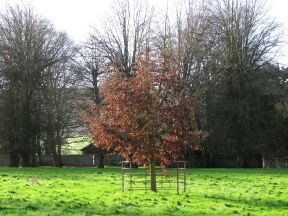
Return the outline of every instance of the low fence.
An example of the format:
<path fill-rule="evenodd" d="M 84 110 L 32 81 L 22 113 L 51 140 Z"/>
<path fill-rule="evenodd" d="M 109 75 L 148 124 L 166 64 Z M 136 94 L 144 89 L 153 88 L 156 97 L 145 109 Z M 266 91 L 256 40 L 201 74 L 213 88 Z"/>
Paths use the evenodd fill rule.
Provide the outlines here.
<path fill-rule="evenodd" d="M 193 155 L 193 156 L 189 158 L 189 167 L 194 168 L 203 168 L 207 167 L 220 168 L 235 168 L 235 158 L 214 158 L 207 161 L 202 157 Z M 98 157 L 95 155 L 90 155 L 62 155 L 61 159 L 64 166 L 71 166 L 80 167 L 84 166 L 91 167 L 97 166 L 98 161 Z M 258 167 L 269 168 L 288 168 L 288 155 L 276 154 L 265 155 L 262 159 L 262 164 Z M 106 155 L 104 159 L 104 165 L 119 165 L 123 158 L 118 155 Z M 40 158 L 38 165 L 42 166 L 54 166 L 54 161 L 52 155 L 45 155 Z M 8 155 L 0 154 L 0 166 L 9 166 L 10 160 Z M 247 166 L 248 167 L 255 168 L 255 166 L 251 166 L 252 163 Z M 249 162 L 253 162 L 253 159 L 250 158 Z M 240 165 L 239 167 L 244 167 Z"/>
<path fill-rule="evenodd" d="M 9 166 L 10 162 L 10 159 L 8 155 L 6 155 L 0 154 L 0 166 Z"/>
<path fill-rule="evenodd" d="M 178 195 L 180 191 L 186 192 L 186 178 L 187 174 L 186 169 L 187 161 L 176 161 L 171 164 L 169 169 L 165 170 L 167 175 L 164 175 L 162 168 L 154 168 L 156 181 L 159 183 L 157 190 L 175 190 Z M 150 190 L 150 182 L 152 181 L 151 176 L 151 171 L 149 165 L 148 167 L 144 166 L 145 167 L 138 168 L 138 164 L 131 161 L 122 161 L 121 173 L 122 181 L 122 191 L 129 190 Z"/>
<path fill-rule="evenodd" d="M 277 154 L 265 155 L 263 158 L 263 168 L 288 168 L 288 155 L 279 154 L 275 153 Z"/>
<path fill-rule="evenodd" d="M 88 155 L 62 155 L 61 158 L 63 166 L 86 167 L 90 167 L 97 166 L 98 158 L 96 155 L 90 155 L 86 154 Z M 106 155 L 104 159 L 104 165 L 119 165 L 119 164 L 123 159 L 121 156 L 117 155 Z M 38 162 L 39 166 L 55 166 L 54 162 L 53 157 L 52 155 L 43 155 Z M 8 155 L 0 155 L 0 166 L 9 166 L 10 160 Z"/>
<path fill-rule="evenodd" d="M 63 166 L 94 166 L 94 155 L 63 155 L 62 154 L 61 159 Z M 54 163 L 53 156 L 49 155 L 44 155 L 46 156 L 42 156 L 40 161 L 39 164 L 41 166 L 54 166 Z"/>
<path fill-rule="evenodd" d="M 86 166 L 90 167 L 97 166 L 98 161 L 98 157 L 96 155 L 92 155 L 89 154 L 85 155 L 63 155 L 62 154 L 61 159 L 63 166 L 73 166 L 77 167 Z M 120 156 L 116 155 L 106 155 L 104 159 L 104 165 L 119 165 L 119 163 L 124 159 Z M 54 166 L 54 161 L 52 156 L 50 155 L 46 155 L 41 157 L 41 162 L 38 164 L 41 166 Z"/>

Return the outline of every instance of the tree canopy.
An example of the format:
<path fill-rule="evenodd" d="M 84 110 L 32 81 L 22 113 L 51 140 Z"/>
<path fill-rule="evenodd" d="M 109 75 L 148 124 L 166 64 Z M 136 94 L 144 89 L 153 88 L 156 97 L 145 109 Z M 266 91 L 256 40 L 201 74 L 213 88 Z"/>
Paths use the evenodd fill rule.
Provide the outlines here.
<path fill-rule="evenodd" d="M 118 71 L 110 76 L 103 84 L 102 90 L 105 100 L 104 105 L 95 108 L 92 116 L 86 116 L 86 120 L 89 125 L 89 130 L 94 140 L 97 145 L 106 149 L 114 151 L 121 154 L 130 160 L 148 164 L 155 163 L 155 160 L 160 160 L 163 167 L 167 166 L 171 161 L 179 159 L 183 154 L 186 147 L 196 148 L 202 133 L 195 129 L 193 116 L 194 110 L 194 101 L 189 98 L 184 96 L 181 80 L 177 70 L 177 66 L 172 60 L 159 57 L 153 60 L 149 59 L 148 55 L 142 55 L 136 62 L 135 73 L 131 76 L 127 77 L 122 72 Z"/>

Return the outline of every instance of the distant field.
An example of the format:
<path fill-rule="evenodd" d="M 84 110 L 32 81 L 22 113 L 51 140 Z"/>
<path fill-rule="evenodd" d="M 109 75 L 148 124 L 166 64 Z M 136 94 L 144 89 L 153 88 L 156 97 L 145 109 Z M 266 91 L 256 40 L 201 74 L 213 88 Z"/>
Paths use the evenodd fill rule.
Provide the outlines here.
<path fill-rule="evenodd" d="M 66 139 L 66 144 L 65 142 L 62 146 L 62 154 L 82 154 L 81 149 L 90 144 L 92 141 L 89 137 L 85 136 L 81 136 L 79 137 L 74 137 Z"/>
<path fill-rule="evenodd" d="M 62 215 L 143 215 L 262 215 L 288 215 L 288 169 L 189 169 L 188 180 L 188 191 L 179 195 L 174 191 L 161 191 L 156 193 L 140 191 L 129 191 L 121 192 L 121 181 L 119 168 L 106 168 L 101 170 L 94 168 L 25 168 L 21 169 L 0 167 L 0 215 Z"/>

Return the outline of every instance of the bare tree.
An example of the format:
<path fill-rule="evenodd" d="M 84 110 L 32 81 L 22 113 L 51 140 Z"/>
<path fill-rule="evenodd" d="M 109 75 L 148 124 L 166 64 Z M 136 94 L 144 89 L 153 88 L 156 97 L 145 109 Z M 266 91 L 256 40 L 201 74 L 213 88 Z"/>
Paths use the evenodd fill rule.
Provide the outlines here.
<path fill-rule="evenodd" d="M 92 90 L 92 97 L 94 104 L 98 106 L 101 105 L 102 99 L 100 91 L 100 87 L 101 79 L 109 70 L 110 66 L 109 61 L 102 52 L 100 46 L 99 41 L 92 34 L 86 41 L 82 44 L 78 53 L 79 54 L 77 64 L 75 71 L 78 76 L 78 79 L 81 83 L 81 87 L 87 88 Z M 98 157 L 98 161 L 97 168 L 104 168 L 104 151 L 99 149 Z"/>
<path fill-rule="evenodd" d="M 74 74 L 71 69 L 71 65 L 69 61 L 59 64 L 55 65 L 47 69 L 47 75 L 44 80 L 40 91 L 41 113 L 41 128 L 42 138 L 47 153 L 49 153 L 53 155 L 55 165 L 61 168 L 62 164 L 61 157 L 61 152 L 64 136 L 72 122 L 75 116 L 73 116 L 75 107 L 73 102 L 75 90 L 74 88 L 76 80 Z"/>
<path fill-rule="evenodd" d="M 5 126 L 5 135 L 8 145 L 11 162 L 11 166 L 19 166 L 19 160 L 18 155 L 21 155 L 23 166 L 31 166 L 31 151 L 34 155 L 33 149 L 35 145 L 34 141 L 38 131 L 38 124 L 36 116 L 37 108 L 37 104 L 34 99 L 36 91 L 41 87 L 42 81 L 48 68 L 67 60 L 69 57 L 69 53 L 67 49 L 68 38 L 65 34 L 57 32 L 49 21 L 35 14 L 31 8 L 27 7 L 21 9 L 19 5 L 15 7 L 8 7 L 7 12 L 0 14 L 0 73 L 6 83 L 5 90 L 5 104 L 4 108 L 5 118 L 3 122 Z"/>
<path fill-rule="evenodd" d="M 151 26 L 153 11 L 152 7 L 151 9 L 141 1 L 116 0 L 113 4 L 111 15 L 105 20 L 102 31 L 95 29 L 92 36 L 99 45 L 99 50 L 109 61 L 112 64 L 117 68 L 121 70 L 124 74 L 129 75 L 134 72 L 135 61 L 136 57 L 145 47 L 149 40 L 151 30 Z"/>
<path fill-rule="evenodd" d="M 249 125 L 258 120 L 251 116 L 251 109 L 256 107 L 253 101 L 258 96 L 254 93 L 255 89 L 255 80 L 260 79 L 261 67 L 271 61 L 280 42 L 279 31 L 279 25 L 267 15 L 262 1 L 253 0 L 249 1 L 220 0 L 216 1 L 202 0 L 189 0 L 177 8 L 175 23 L 171 22 L 166 12 L 163 21 L 158 29 L 162 30 L 158 35 L 157 46 L 161 49 L 178 59 L 179 69 L 182 79 L 185 95 L 197 99 L 194 116 L 195 120 L 195 129 L 211 131 L 208 141 L 208 145 L 203 144 L 203 151 L 208 146 L 211 157 L 214 151 L 239 152 L 249 150 L 251 141 L 249 137 L 253 137 Z"/>
<path fill-rule="evenodd" d="M 261 87 L 256 85 L 256 81 L 261 79 L 261 67 L 273 59 L 275 49 L 280 44 L 279 30 L 279 25 L 272 19 L 268 16 L 262 1 L 254 0 L 249 1 L 220 0 L 211 2 L 208 8 L 209 26 L 209 30 L 214 42 L 214 54 L 213 58 L 214 70 L 219 78 L 210 86 L 209 95 L 207 100 L 209 129 L 212 131 L 210 138 L 210 149 L 215 150 L 219 147 L 224 150 L 232 152 L 236 152 L 238 164 L 240 157 L 249 157 L 250 152 L 257 152 L 261 144 L 259 138 L 261 133 L 261 127 L 255 125 L 261 125 L 262 117 L 260 119 L 260 114 L 263 109 L 261 99 L 260 91 L 256 89 Z"/>
<path fill-rule="evenodd" d="M 76 66 L 74 70 L 76 73 L 80 82 L 81 87 L 91 88 L 93 92 L 93 100 L 98 106 L 101 102 L 101 97 L 99 87 L 101 82 L 101 78 L 109 69 L 109 63 L 100 49 L 99 41 L 95 39 L 95 36 L 90 36 L 87 41 L 83 43 L 80 47 L 78 54 L 77 62 Z"/>

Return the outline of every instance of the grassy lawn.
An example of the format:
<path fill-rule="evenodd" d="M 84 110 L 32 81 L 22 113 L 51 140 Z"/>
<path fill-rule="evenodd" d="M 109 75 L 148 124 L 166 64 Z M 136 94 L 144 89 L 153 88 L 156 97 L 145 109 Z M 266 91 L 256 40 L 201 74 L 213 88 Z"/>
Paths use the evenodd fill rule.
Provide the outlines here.
<path fill-rule="evenodd" d="M 106 168 L 101 170 L 93 168 L 19 168 L 0 168 L 0 215 L 74 215 L 262 215 L 288 215 L 288 169 L 189 169 L 187 180 L 187 192 L 176 195 L 176 191 L 160 191 L 156 193 L 140 191 L 121 191 L 121 180 L 119 168 Z"/>

